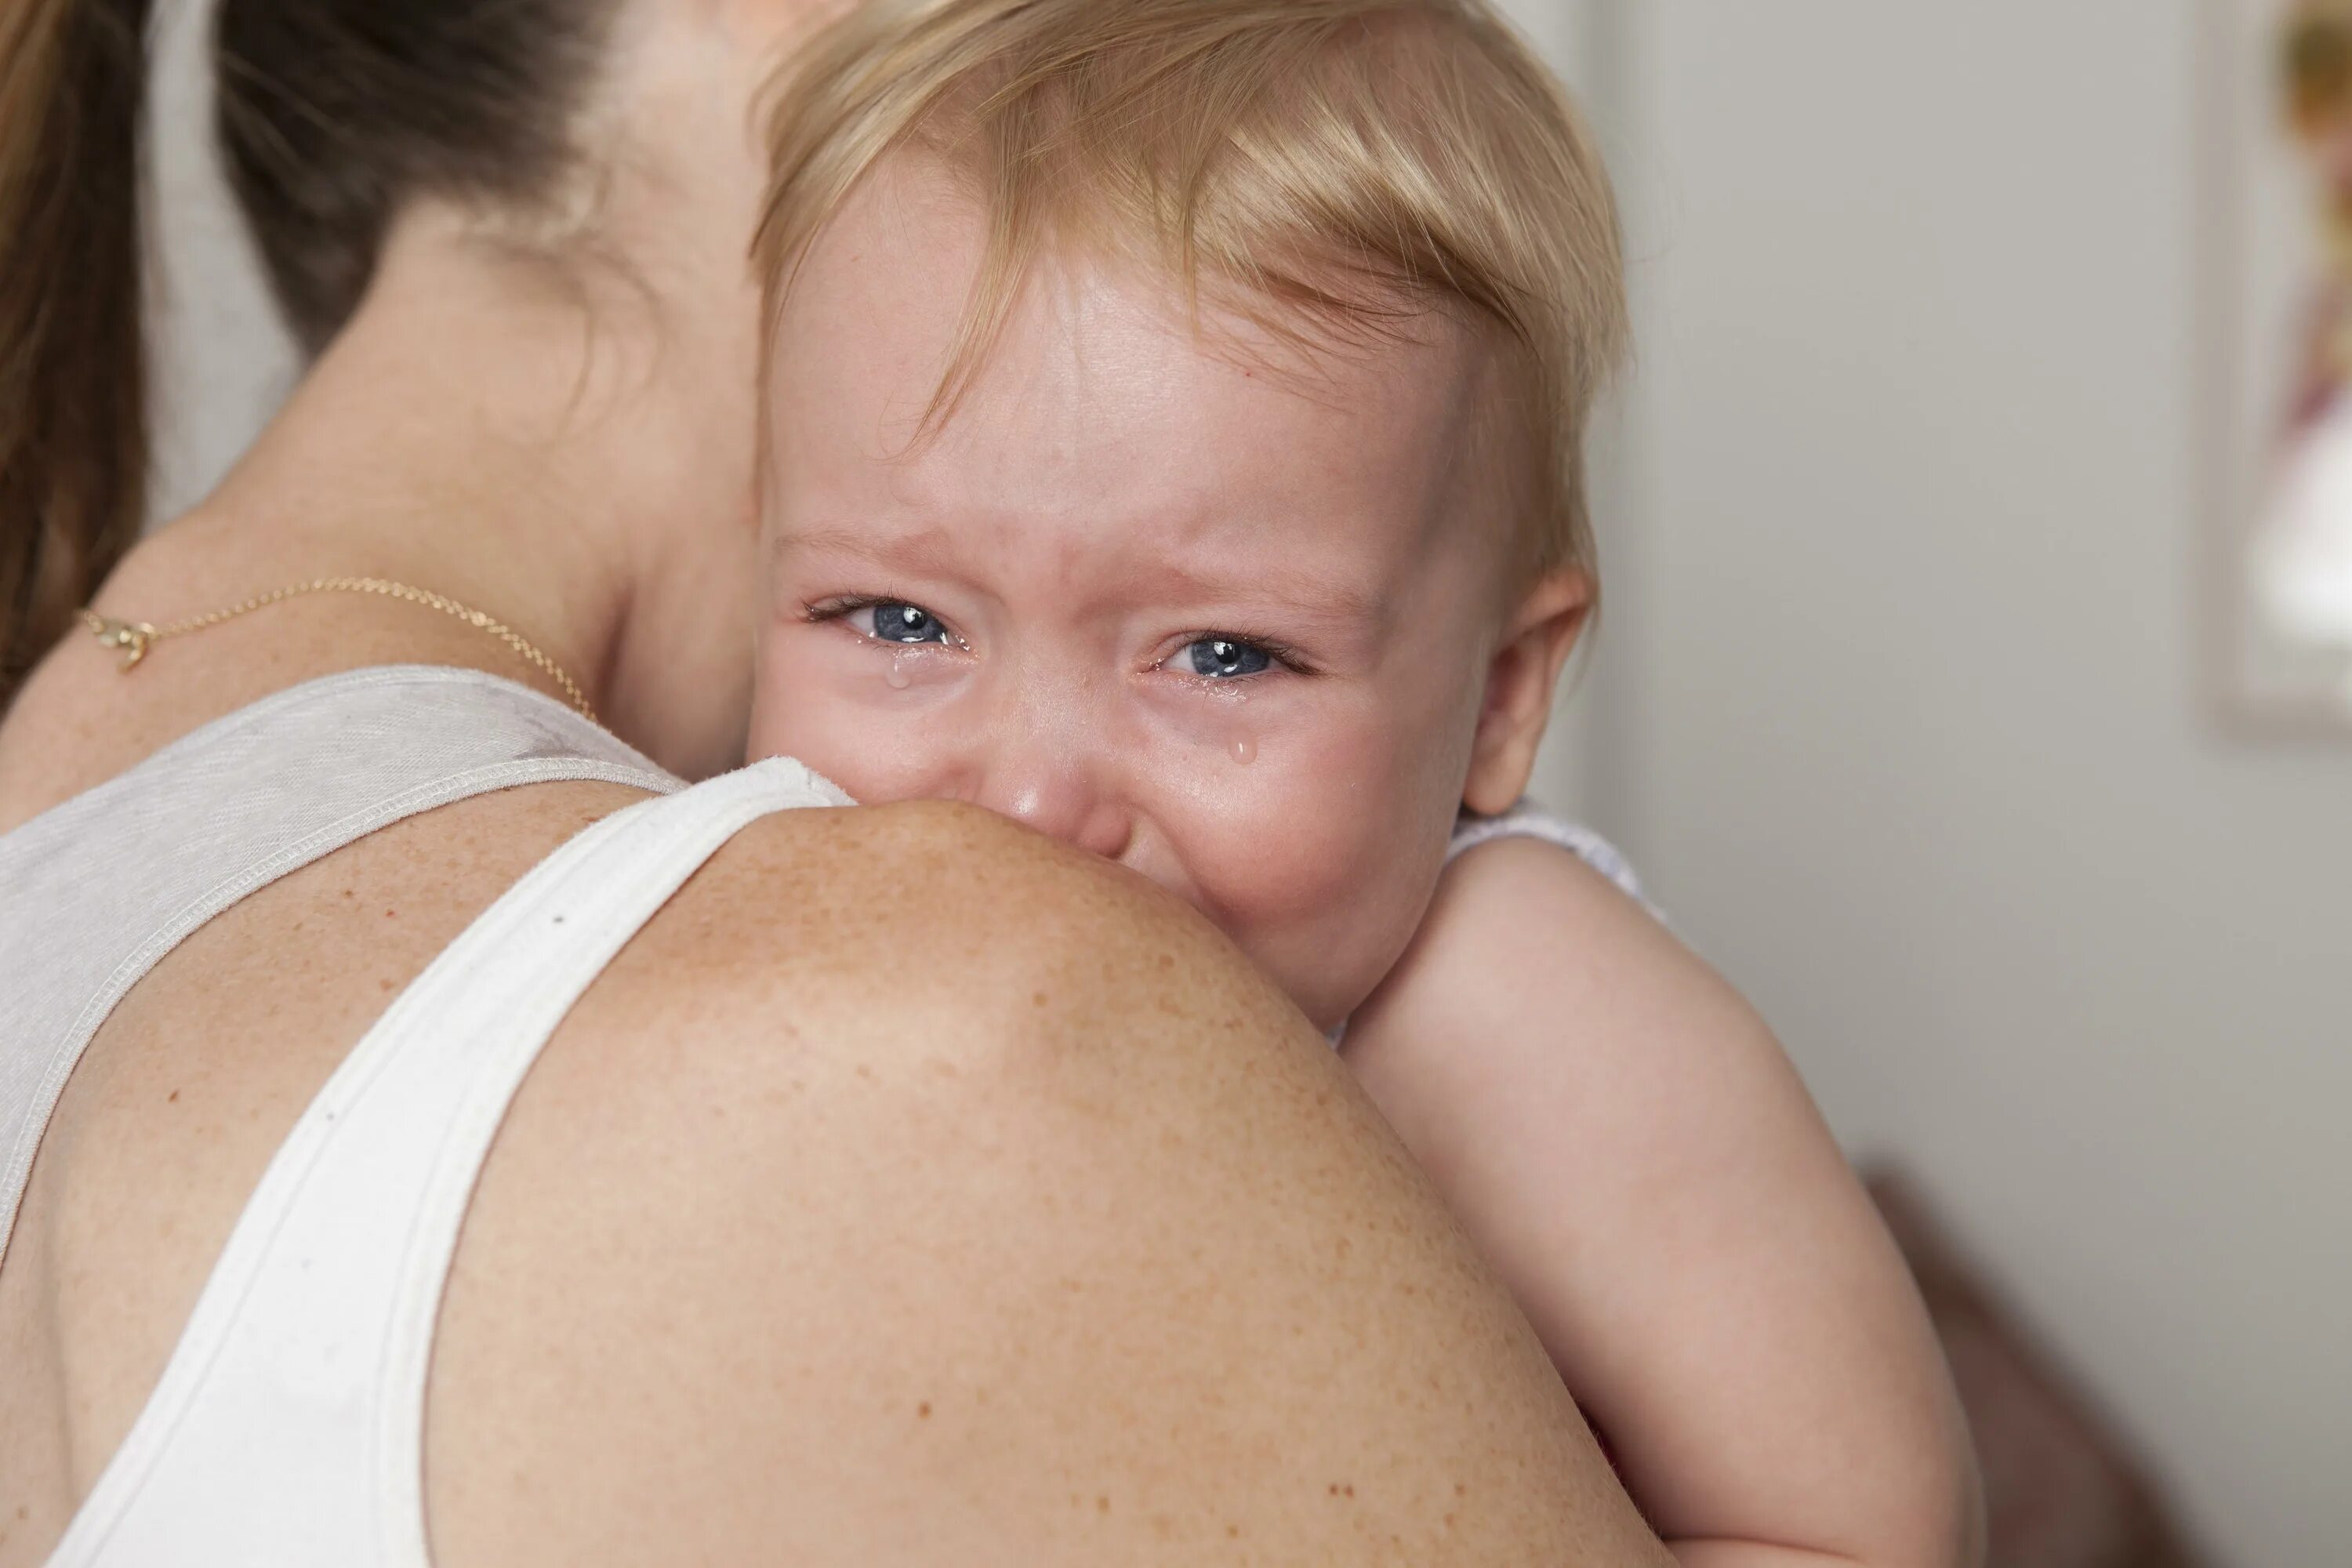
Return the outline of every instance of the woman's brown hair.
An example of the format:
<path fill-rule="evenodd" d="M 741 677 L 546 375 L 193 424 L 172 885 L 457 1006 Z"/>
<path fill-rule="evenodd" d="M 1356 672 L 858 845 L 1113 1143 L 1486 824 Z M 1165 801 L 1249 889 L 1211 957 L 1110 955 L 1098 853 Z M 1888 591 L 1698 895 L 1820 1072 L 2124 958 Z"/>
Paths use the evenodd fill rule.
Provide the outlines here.
<path fill-rule="evenodd" d="M 152 0 L 11 0 L 0 13 L 0 709 L 136 538 L 144 521 L 148 454 L 141 240 L 141 136 Z M 600 61 L 618 0 L 221 0 L 216 26 L 217 123 L 228 170 L 281 307 L 306 349 L 320 351 L 360 305 L 392 222 L 404 204 L 427 195 L 504 212 L 546 200 L 572 164 L 572 131 Z"/>
<path fill-rule="evenodd" d="M 138 532 L 144 505 L 146 430 L 137 207 L 138 144 L 149 0 L 20 0 L 0 22 L 0 705 Z"/>

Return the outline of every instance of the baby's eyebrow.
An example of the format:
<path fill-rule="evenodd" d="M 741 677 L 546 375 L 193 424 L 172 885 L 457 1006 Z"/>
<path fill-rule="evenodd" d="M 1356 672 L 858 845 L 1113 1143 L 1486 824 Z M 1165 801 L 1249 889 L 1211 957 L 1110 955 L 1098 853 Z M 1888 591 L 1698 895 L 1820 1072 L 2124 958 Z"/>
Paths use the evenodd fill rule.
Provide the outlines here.
<path fill-rule="evenodd" d="M 1381 600 L 1354 584 L 1312 571 L 1292 573 L 1268 570 L 1256 564 L 1246 575 L 1212 576 L 1172 563 L 1164 563 L 1156 570 L 1194 597 L 1205 599 L 1272 600 L 1281 602 L 1289 612 L 1339 627 L 1380 624 L 1384 614 Z"/>
<path fill-rule="evenodd" d="M 790 531 L 779 536 L 776 544 L 851 556 L 877 566 L 923 572 L 943 572 L 952 562 L 950 533 L 940 528 L 877 538 L 873 530 L 833 526 Z"/>

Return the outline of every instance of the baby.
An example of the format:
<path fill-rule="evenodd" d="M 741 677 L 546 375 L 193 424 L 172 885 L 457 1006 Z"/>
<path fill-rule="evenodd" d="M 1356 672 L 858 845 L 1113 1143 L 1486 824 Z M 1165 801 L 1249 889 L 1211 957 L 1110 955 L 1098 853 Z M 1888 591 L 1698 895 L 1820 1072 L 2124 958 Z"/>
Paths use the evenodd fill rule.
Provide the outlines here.
<path fill-rule="evenodd" d="M 1283 985 L 1345 1058 L 1517 1297 L 1650 1521 L 1684 1564 L 1963 1564 L 1977 1551 L 1972 1469 L 1940 1358 L 1907 1278 L 1787 1061 L 1749 1010 L 1615 884 L 1597 842 L 1517 808 L 1595 584 L 1579 451 L 1588 409 L 1624 336 L 1618 240 L 1607 179 L 1555 82 L 1478 0 L 894 0 L 837 22 L 778 96 L 775 184 L 760 248 L 772 302 L 765 517 L 771 600 L 761 636 L 752 754 L 794 754 L 866 802 L 973 801 L 1142 873 L 1196 905 Z M 876 889 L 921 920 L 920 887 Z"/>

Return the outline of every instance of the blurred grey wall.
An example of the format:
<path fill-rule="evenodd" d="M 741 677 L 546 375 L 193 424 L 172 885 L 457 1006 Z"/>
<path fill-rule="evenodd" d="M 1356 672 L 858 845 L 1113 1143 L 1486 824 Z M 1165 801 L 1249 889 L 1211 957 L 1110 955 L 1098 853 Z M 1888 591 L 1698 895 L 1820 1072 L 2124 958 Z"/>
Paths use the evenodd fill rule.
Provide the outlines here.
<path fill-rule="evenodd" d="M 2191 0 L 1979 0 L 1965 6 L 1867 0 L 1601 0 L 1609 137 L 1633 224 L 1640 352 L 1603 528 L 1611 600 L 1580 732 L 1557 777 L 1633 850 L 1664 909 L 1772 1019 L 1850 1148 L 1911 1166 L 2010 1296 L 2151 1455 L 2221 1561 L 2249 1568 L 2332 1568 L 2352 1558 L 2352 744 L 2259 750 L 2221 739 L 2200 701 L 2200 7 Z"/>
<path fill-rule="evenodd" d="M 253 264 L 250 247 L 226 194 L 210 125 L 211 100 L 205 35 L 212 9 L 209 0 L 163 0 L 157 9 L 156 72 L 151 89 L 152 293 L 155 307 L 151 335 L 157 374 L 152 395 L 157 458 L 150 516 L 160 521 L 185 510 L 213 487 L 285 395 L 296 374 L 296 359 Z"/>

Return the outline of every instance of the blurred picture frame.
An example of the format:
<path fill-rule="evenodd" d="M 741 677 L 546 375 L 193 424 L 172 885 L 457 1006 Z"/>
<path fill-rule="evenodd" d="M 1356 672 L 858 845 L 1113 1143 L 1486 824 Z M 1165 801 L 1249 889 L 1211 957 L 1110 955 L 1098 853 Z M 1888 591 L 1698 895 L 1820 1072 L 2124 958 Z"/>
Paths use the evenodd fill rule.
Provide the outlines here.
<path fill-rule="evenodd" d="M 2206 0 L 2200 216 L 2206 305 L 2200 386 L 2207 455 L 2206 552 L 2200 575 L 2209 700 L 2227 731 L 2246 739 L 2352 738 L 2352 0 Z"/>

